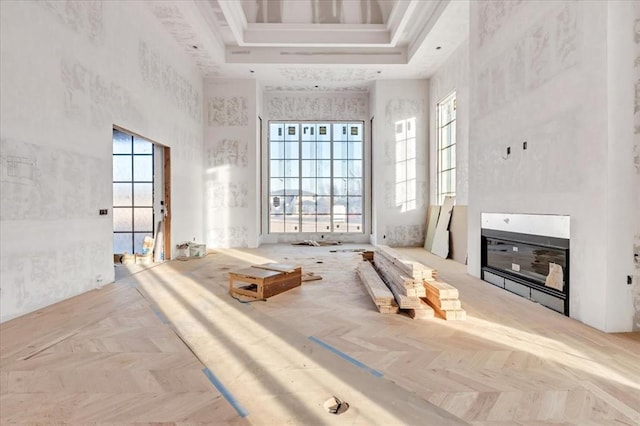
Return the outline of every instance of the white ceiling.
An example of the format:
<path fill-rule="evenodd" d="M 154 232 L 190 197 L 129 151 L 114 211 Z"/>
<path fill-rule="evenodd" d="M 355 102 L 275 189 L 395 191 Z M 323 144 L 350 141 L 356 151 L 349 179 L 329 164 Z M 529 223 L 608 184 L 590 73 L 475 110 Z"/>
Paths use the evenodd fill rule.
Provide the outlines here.
<path fill-rule="evenodd" d="M 384 79 L 428 78 L 468 36 L 469 20 L 469 0 L 157 0 L 148 2 L 148 7 L 180 46 L 192 57 L 206 78 L 257 78 L 265 90 L 311 91 L 366 91 L 373 80 Z"/>

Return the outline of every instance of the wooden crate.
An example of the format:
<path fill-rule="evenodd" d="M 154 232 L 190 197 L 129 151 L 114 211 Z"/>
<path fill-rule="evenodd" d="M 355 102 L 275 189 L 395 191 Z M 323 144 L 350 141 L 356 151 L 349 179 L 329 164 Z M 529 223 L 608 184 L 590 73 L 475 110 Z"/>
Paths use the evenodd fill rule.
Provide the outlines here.
<path fill-rule="evenodd" d="M 302 267 L 290 267 L 291 272 L 286 272 L 260 268 L 261 267 L 251 267 L 236 271 L 229 272 L 229 293 L 260 299 L 265 299 L 302 285 Z"/>

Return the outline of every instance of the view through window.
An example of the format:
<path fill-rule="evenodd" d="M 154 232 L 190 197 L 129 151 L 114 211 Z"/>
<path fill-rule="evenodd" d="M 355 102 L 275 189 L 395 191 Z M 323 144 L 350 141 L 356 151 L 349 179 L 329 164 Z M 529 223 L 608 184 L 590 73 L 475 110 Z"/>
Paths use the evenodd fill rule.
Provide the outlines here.
<path fill-rule="evenodd" d="M 454 92 L 437 104 L 437 144 L 437 169 L 438 191 L 437 189 L 438 204 L 442 206 L 445 196 L 455 196 L 456 186 L 456 93 Z"/>
<path fill-rule="evenodd" d="M 139 137 L 130 135 L 115 129 L 113 133 L 113 207 L 114 253 L 123 254 L 143 253 L 142 247 L 144 236 L 154 236 L 153 187 L 154 180 L 153 169 L 154 156 L 152 143 Z"/>
<path fill-rule="evenodd" d="M 324 232 L 363 232 L 363 122 L 328 122 L 324 123 L 300 122 L 270 122 L 269 127 L 269 233 Z"/>
<path fill-rule="evenodd" d="M 416 187 L 416 117 L 395 122 L 396 156 L 396 205 L 401 207 L 401 213 L 416 209 L 416 200 L 417 196 Z"/>

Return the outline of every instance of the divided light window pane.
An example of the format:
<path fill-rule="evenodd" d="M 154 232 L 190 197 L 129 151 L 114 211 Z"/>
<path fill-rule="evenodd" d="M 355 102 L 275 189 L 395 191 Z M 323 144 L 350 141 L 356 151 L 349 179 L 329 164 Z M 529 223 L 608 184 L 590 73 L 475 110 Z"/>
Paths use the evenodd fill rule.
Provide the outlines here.
<path fill-rule="evenodd" d="M 456 184 L 455 180 L 456 170 L 456 93 L 454 92 L 437 104 L 438 137 L 437 142 L 437 179 L 438 183 L 437 188 L 437 200 L 438 204 L 442 204 L 446 195 L 455 196 L 456 190 Z"/>
<path fill-rule="evenodd" d="M 269 212 L 270 232 L 363 232 L 363 160 L 364 122 L 269 122 Z"/>

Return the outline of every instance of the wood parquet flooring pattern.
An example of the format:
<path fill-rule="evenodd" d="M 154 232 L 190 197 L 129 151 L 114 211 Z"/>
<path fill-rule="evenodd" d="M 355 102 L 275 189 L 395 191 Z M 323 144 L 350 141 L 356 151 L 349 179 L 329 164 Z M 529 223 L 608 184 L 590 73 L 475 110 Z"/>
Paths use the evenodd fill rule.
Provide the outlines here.
<path fill-rule="evenodd" d="M 344 252 L 330 253 L 330 248 L 314 247 L 295 248 L 279 245 L 245 251 L 252 255 L 270 257 L 279 262 L 301 265 L 304 271 L 322 275 L 324 280 L 312 282 L 252 306 L 305 334 L 317 336 L 350 356 L 383 373 L 386 378 L 471 424 L 484 425 L 536 425 L 547 424 L 602 425 L 615 424 L 640 425 L 640 343 L 637 333 L 620 335 L 603 333 L 468 275 L 464 265 L 438 258 L 419 248 L 399 249 L 404 255 L 436 268 L 443 279 L 459 289 L 463 306 L 470 316 L 466 321 L 450 322 L 440 320 L 416 321 L 402 315 L 380 315 L 354 274 L 354 264 L 361 259 L 357 253 Z M 224 261 L 223 256 L 215 255 L 210 262 Z M 194 276 L 204 280 L 206 275 L 196 272 Z M 366 244 L 352 247 L 370 248 Z"/>
<path fill-rule="evenodd" d="M 128 276 L 117 285 L 104 287 L 102 301 L 88 293 L 44 310 L 46 318 L 31 314 L 1 325 L 0 421 L 41 423 L 64 422 L 89 423 L 99 419 L 104 423 L 151 422 L 290 424 L 398 424 L 437 425 L 456 422 L 438 409 L 473 425 L 640 425 L 640 333 L 606 334 L 467 275 L 465 266 L 433 256 L 420 248 L 395 249 L 438 270 L 440 278 L 456 287 L 468 316 L 467 321 L 413 320 L 404 315 L 380 315 L 355 274 L 355 264 L 362 259 L 358 253 L 346 251 L 330 252 L 334 247 L 291 246 L 282 244 L 250 249 L 219 250 L 201 259 L 174 261 Z M 241 304 L 227 295 L 227 271 L 266 262 L 292 264 L 324 277 L 258 303 Z M 317 416 L 314 405 L 297 399 L 302 395 L 322 395 L 337 388 L 354 396 L 355 405 L 343 415 L 332 418 Z M 201 374 L 202 365 L 171 332 L 171 327 L 215 374 L 250 411 L 249 418 L 242 419 Z M 384 375 L 380 378 L 353 373 L 339 358 L 305 339 L 312 336 Z M 419 421 L 408 416 L 387 420 L 396 402 L 423 416 Z M 169 321 L 169 327 L 153 312 L 159 308 Z M 366 245 L 342 245 L 339 249 L 372 248 Z M 137 287 L 147 298 L 143 300 L 132 287 Z M 384 407 L 386 395 L 393 403 Z"/>
<path fill-rule="evenodd" d="M 203 365 L 189 350 L 171 328 L 158 317 L 136 289 L 119 284 L 113 284 L 0 325 L 0 423 L 5 424 L 21 423 L 34 424 L 148 424 L 152 423 L 175 424 L 194 424 L 213 423 L 246 424 L 203 374 Z"/>

